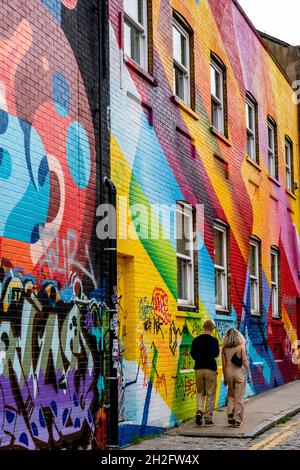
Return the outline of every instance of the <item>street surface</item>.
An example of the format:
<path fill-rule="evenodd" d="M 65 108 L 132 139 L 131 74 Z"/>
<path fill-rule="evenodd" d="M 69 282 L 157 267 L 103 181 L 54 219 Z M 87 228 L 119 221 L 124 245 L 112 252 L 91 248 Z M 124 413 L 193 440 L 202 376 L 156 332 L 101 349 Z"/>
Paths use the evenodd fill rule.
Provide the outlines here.
<path fill-rule="evenodd" d="M 134 446 L 130 446 L 127 450 L 172 450 L 185 451 L 208 450 L 249 450 L 253 451 L 258 450 L 300 450 L 300 413 L 292 418 L 288 418 L 285 422 L 274 427 L 263 434 L 253 439 L 211 438 L 186 437 L 167 434 L 157 438 L 146 440 Z"/>

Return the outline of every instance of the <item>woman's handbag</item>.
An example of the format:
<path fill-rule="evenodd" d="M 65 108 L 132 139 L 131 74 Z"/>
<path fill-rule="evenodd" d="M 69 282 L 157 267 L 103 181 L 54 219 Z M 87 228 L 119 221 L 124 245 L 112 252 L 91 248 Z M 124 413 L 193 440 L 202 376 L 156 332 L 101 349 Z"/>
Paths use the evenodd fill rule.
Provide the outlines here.
<path fill-rule="evenodd" d="M 238 367 L 242 367 L 243 363 L 242 357 L 241 357 L 237 355 L 239 354 L 235 353 L 232 358 L 231 361 L 234 365 Z"/>

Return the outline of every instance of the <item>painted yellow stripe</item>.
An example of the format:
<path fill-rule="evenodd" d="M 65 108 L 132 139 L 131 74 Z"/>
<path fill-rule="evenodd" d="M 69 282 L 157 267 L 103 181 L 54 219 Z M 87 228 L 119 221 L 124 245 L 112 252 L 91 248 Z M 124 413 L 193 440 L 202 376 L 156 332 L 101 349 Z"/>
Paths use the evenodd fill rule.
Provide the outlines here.
<path fill-rule="evenodd" d="M 249 450 L 258 450 L 262 447 L 267 444 L 275 438 L 273 437 L 276 437 L 280 435 L 282 433 L 276 432 L 278 433 L 274 433 L 267 438 L 266 438 L 254 445 L 249 448 Z"/>
<path fill-rule="evenodd" d="M 296 428 L 295 430 L 289 431 L 283 434 L 275 439 L 270 443 L 266 446 L 261 449 L 263 450 L 270 450 L 272 449 L 292 435 L 296 432 Z"/>
<path fill-rule="evenodd" d="M 293 434 L 299 428 L 300 428 L 299 422 L 296 423 L 292 424 L 288 424 L 280 428 L 280 431 L 273 432 L 271 435 L 254 445 L 249 448 L 249 450 L 258 450 L 264 447 L 265 446 L 269 447 L 268 446 L 271 441 L 275 442 L 275 440 L 280 438 L 280 436 L 284 436 L 282 440 L 285 440 L 288 433 Z M 290 430 L 286 433 L 282 434 L 282 430 L 283 431 L 287 430 L 288 429 Z"/>

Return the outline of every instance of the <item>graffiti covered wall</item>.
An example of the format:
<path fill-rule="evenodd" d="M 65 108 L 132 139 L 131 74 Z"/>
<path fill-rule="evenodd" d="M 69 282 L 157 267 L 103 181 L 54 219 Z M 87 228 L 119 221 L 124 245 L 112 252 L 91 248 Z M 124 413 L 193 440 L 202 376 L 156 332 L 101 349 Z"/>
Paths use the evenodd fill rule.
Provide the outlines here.
<path fill-rule="evenodd" d="M 97 163 L 95 130 L 97 126 L 93 113 L 99 93 L 94 81 L 97 76 L 97 60 L 89 55 L 98 32 L 91 27 L 92 14 L 89 3 L 82 0 L 1 0 L 0 53 L 0 349 L 0 448 L 35 449 L 63 445 L 84 435 L 88 440 L 96 434 L 101 442 L 105 433 L 101 426 L 103 415 L 101 408 L 104 391 L 102 358 L 104 349 L 105 310 L 100 281 L 99 258 L 93 241 L 95 208 L 97 203 L 96 186 Z M 90 32 L 90 39 L 85 35 L 88 27 Z"/>
<path fill-rule="evenodd" d="M 245 336 L 254 381 L 247 388 L 247 394 L 251 395 L 298 378 L 298 366 L 291 360 L 296 351 L 296 299 L 299 295 L 299 191 L 293 195 L 286 193 L 284 136 L 288 134 L 294 145 L 295 181 L 299 180 L 299 144 L 297 107 L 292 104 L 292 86 L 270 56 L 247 19 L 233 0 L 152 0 L 149 5 L 153 43 L 150 47 L 150 72 L 145 72 L 123 55 L 121 38 L 123 1 L 112 0 L 110 7 L 111 37 L 112 175 L 118 187 L 120 211 L 118 249 L 124 275 L 122 301 L 127 308 L 120 334 L 121 350 L 120 359 L 121 389 L 120 444 L 127 444 L 133 437 L 152 434 L 194 415 L 196 393 L 192 361 L 189 354 L 192 339 L 202 331 L 203 321 L 207 318 L 215 319 L 219 341 L 230 326 L 238 326 Z M 182 311 L 177 304 L 177 275 L 176 246 L 172 232 L 163 240 L 154 240 L 146 236 L 148 217 L 153 204 L 173 205 L 178 200 L 204 206 L 204 227 L 199 227 L 197 259 L 198 271 L 198 302 L 194 311 Z M 193 111 L 173 100 L 172 8 L 182 15 L 193 32 L 195 103 Z M 226 222 L 230 228 L 230 315 L 217 315 L 215 306 L 213 226 L 216 219 Z M 210 52 L 216 53 L 226 67 L 228 138 L 224 139 L 211 133 Z M 249 238 L 252 234 L 261 239 L 262 315 L 256 318 L 250 315 Z M 245 102 L 246 92 L 251 92 L 258 104 L 258 132 L 260 144 L 260 166 L 253 165 L 247 158 Z M 282 319 L 272 320 L 270 246 L 278 246 L 280 253 Z M 278 125 L 278 183 L 268 177 L 267 115 L 273 116 Z M 219 372 L 217 406 L 226 403 L 226 391 Z M 144 205 L 138 217 L 130 212 L 134 202 Z M 155 216 L 152 222 L 160 224 Z M 127 227 L 131 236 L 126 235 Z"/>

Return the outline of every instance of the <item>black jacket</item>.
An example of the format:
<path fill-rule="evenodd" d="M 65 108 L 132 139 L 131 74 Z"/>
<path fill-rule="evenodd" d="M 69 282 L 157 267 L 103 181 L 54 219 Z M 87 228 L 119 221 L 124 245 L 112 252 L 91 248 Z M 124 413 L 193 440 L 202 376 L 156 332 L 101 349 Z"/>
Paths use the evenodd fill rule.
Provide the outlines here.
<path fill-rule="evenodd" d="M 216 359 L 220 353 L 218 340 L 212 336 L 208 334 L 202 334 L 193 340 L 190 354 L 195 361 L 195 370 L 204 369 L 208 369 L 213 371 L 217 371 L 217 366 Z"/>

